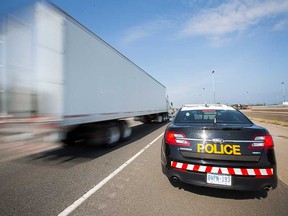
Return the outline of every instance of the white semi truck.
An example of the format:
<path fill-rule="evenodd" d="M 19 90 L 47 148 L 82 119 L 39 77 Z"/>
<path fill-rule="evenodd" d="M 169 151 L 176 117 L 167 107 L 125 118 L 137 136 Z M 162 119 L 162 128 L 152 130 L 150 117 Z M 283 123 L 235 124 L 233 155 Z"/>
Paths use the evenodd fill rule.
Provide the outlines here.
<path fill-rule="evenodd" d="M 158 121 L 163 122 L 168 119 L 170 105 L 166 92 L 166 88 L 159 82 L 84 26 L 56 6 L 44 1 L 36 1 L 32 3 L 18 5 L 6 1 L 7 5 L 2 5 L 0 11 L 0 110 L 1 116 L 24 117 L 45 117 L 59 119 L 60 124 L 66 143 L 72 143 L 84 140 L 91 140 L 95 143 L 105 143 L 113 146 L 117 141 L 129 138 L 132 131 L 122 119 L 132 117 L 144 122 Z"/>

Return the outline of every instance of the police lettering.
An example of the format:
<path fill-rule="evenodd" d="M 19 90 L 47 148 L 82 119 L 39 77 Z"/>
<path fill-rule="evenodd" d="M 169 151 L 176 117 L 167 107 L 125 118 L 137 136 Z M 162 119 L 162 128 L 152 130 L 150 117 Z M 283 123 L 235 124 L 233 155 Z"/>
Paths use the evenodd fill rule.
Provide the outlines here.
<path fill-rule="evenodd" d="M 205 145 L 203 144 L 197 144 L 197 153 L 204 152 L 208 154 L 219 154 L 236 155 L 241 155 L 240 149 L 240 145 L 221 144 L 220 145 L 214 144 L 213 144 L 209 144 L 209 143 Z"/>

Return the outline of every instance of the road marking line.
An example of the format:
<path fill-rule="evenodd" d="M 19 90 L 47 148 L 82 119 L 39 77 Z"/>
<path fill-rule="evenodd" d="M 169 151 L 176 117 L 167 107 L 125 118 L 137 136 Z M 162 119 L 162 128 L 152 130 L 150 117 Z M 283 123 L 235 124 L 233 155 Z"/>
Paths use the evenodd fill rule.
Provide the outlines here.
<path fill-rule="evenodd" d="M 163 133 L 160 135 L 142 149 L 118 168 L 90 190 L 77 200 L 71 205 L 61 212 L 58 216 L 66 216 L 70 214 L 86 200 L 103 186 L 108 182 L 116 175 L 120 172 L 133 161 L 139 156 L 153 144 L 160 138 L 162 137 L 164 133 Z"/>
<path fill-rule="evenodd" d="M 136 123 L 132 125 L 129 127 L 133 127 L 144 124 L 142 123 Z"/>

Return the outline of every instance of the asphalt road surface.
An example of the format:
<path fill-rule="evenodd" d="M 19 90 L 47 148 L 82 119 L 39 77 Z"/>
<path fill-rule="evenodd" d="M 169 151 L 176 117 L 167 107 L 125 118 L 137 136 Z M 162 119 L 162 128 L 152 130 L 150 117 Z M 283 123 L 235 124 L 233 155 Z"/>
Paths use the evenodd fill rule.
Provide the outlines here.
<path fill-rule="evenodd" d="M 65 147 L 50 144 L 51 149 L 40 151 L 23 156 L 0 161 L 0 215 L 65 215 L 69 212 L 73 215 L 165 215 L 260 215 L 288 215 L 288 191 L 287 162 L 286 157 L 288 150 L 288 128 L 259 123 L 267 127 L 274 137 L 278 165 L 279 183 L 277 189 L 271 191 L 249 192 L 213 189 L 181 184 L 173 186 L 162 173 L 160 163 L 160 147 L 162 135 L 167 124 L 151 124 L 134 126 L 132 139 L 112 149 L 85 146 Z"/>

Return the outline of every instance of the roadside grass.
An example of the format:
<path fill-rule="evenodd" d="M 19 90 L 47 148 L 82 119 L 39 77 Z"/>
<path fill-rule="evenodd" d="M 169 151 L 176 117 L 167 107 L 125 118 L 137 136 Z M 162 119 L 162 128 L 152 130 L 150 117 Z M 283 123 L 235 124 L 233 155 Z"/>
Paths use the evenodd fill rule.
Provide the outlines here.
<path fill-rule="evenodd" d="M 288 127 L 288 123 L 287 122 L 283 122 L 274 120 L 261 119 L 252 117 L 248 117 L 249 119 L 253 121 L 253 120 L 258 121 L 264 123 L 268 123 L 281 126 Z"/>

